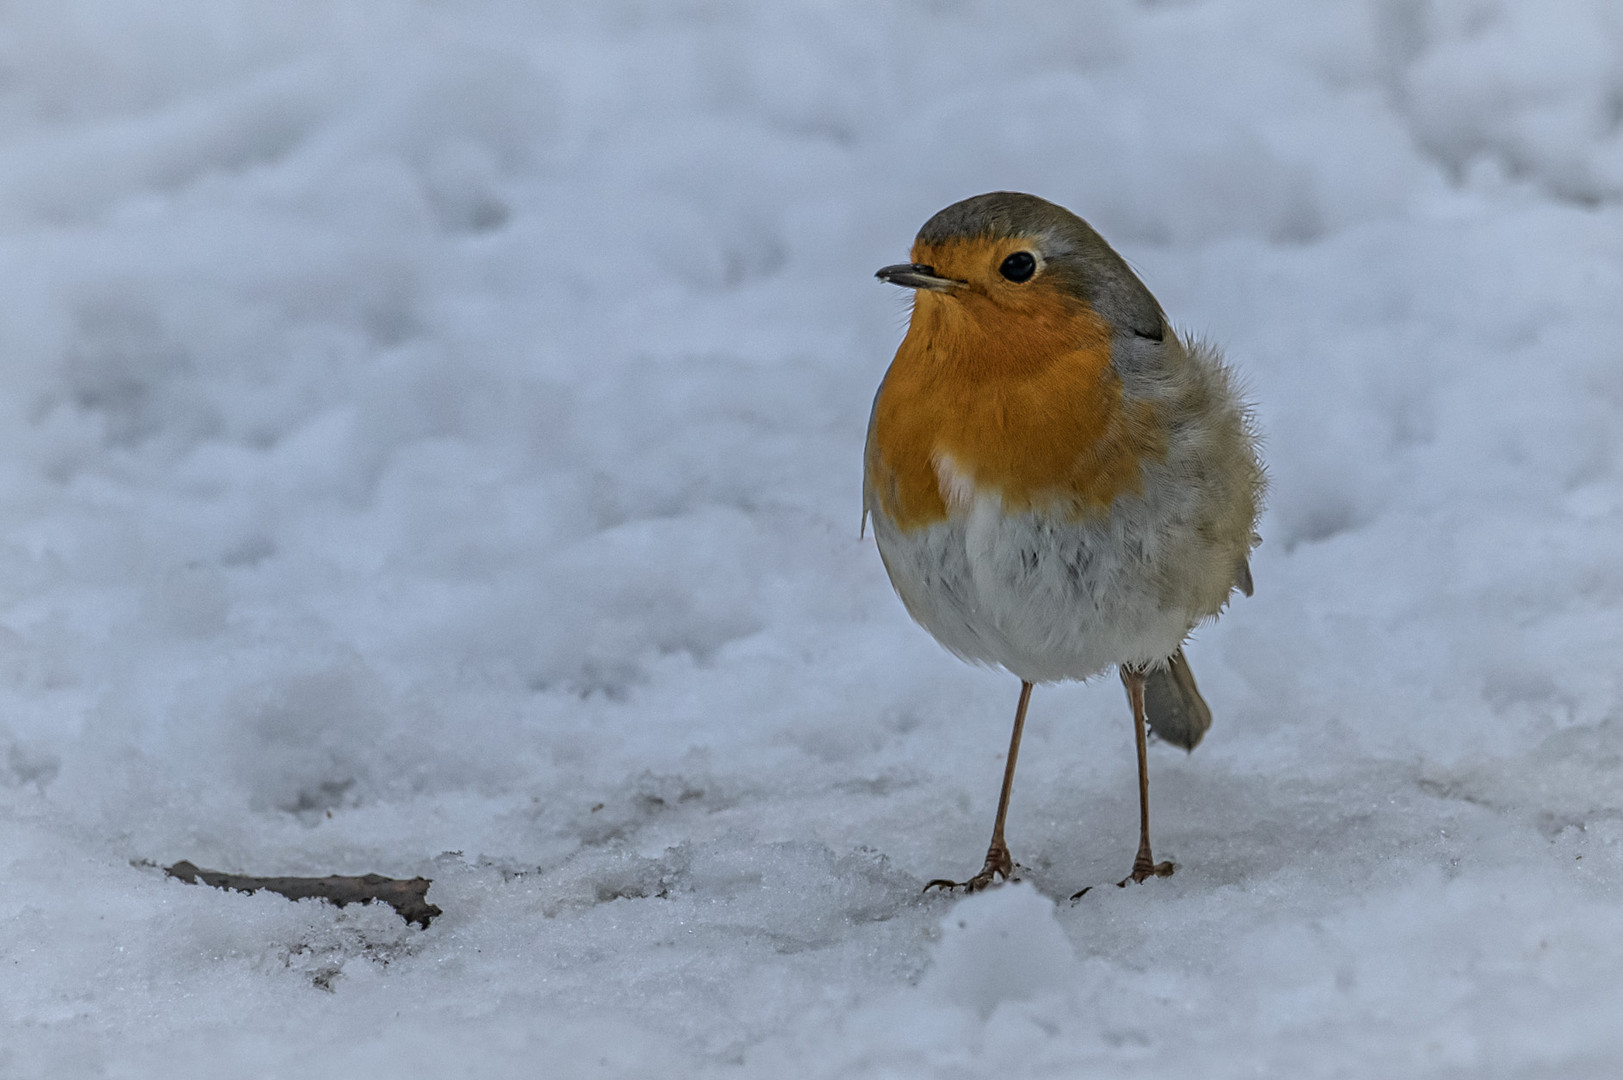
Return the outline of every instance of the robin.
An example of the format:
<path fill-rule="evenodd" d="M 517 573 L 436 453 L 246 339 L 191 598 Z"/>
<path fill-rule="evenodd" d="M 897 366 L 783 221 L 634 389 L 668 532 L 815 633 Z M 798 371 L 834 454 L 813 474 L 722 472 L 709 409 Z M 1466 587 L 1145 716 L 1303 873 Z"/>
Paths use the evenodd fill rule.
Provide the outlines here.
<path fill-rule="evenodd" d="M 927 220 L 913 244 L 911 262 L 881 268 L 878 279 L 915 291 L 909 329 L 875 396 L 865 446 L 864 503 L 889 578 L 911 616 L 960 659 L 1005 668 L 1022 682 L 990 846 L 982 869 L 964 882 L 938 878 L 925 887 L 982 889 L 1015 869 L 1003 835 L 1023 725 L 1034 683 L 1087 679 L 1116 666 L 1131 705 L 1137 737 L 1141 841 L 1128 882 L 1172 874 L 1171 862 L 1155 863 L 1149 838 L 1146 727 L 1167 742 L 1192 751 L 1212 720 L 1181 649 L 1192 628 L 1222 611 L 1233 588 L 1252 594 L 1249 562 L 1264 485 L 1256 434 L 1230 371 L 1214 347 L 1174 332 L 1155 298 L 1118 254 L 1081 217 L 1033 195 L 996 191 L 953 204 Z"/>

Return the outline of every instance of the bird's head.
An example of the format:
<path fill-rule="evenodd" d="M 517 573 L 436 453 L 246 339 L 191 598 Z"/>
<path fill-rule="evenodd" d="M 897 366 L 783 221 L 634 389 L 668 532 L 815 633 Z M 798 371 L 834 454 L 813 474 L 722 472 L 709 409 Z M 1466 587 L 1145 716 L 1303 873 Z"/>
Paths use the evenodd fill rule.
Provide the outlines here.
<path fill-rule="evenodd" d="M 1158 303 L 1123 260 L 1085 221 L 1063 208 L 1033 195 L 996 191 L 967 199 L 942 209 L 925 223 L 913 244 L 910 263 L 887 266 L 876 272 L 880 280 L 916 290 L 918 313 L 953 323 L 967 318 L 983 333 L 1020 335 L 1022 322 L 1037 321 L 1051 326 L 1079 320 L 1097 328 L 1101 320 L 1108 332 L 1158 340 L 1165 334 L 1165 320 Z"/>

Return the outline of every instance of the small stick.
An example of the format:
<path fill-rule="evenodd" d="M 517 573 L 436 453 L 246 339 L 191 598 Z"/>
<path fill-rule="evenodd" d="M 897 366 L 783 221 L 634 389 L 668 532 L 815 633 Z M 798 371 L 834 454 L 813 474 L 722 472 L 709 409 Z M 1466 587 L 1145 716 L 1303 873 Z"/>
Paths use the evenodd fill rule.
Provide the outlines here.
<path fill-rule="evenodd" d="M 426 930 L 433 918 L 443 914 L 440 908 L 426 901 L 426 893 L 432 880 L 420 877 L 407 880 L 390 878 L 381 875 L 310 877 L 257 877 L 204 870 L 184 860 L 164 869 L 167 875 L 192 884 L 201 883 L 218 888 L 249 893 L 264 889 L 294 900 L 312 897 L 326 900 L 340 907 L 353 903 L 367 904 L 377 899 L 387 903 L 408 923 L 415 923 Z"/>

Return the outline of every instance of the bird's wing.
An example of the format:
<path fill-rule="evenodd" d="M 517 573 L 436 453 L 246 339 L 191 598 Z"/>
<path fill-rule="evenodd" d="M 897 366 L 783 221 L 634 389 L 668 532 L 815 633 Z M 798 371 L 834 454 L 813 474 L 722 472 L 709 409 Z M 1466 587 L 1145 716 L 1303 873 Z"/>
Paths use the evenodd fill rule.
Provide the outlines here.
<path fill-rule="evenodd" d="M 1254 586 L 1248 557 L 1242 557 L 1237 568 L 1233 586 L 1238 589 L 1247 597 L 1253 596 Z"/>

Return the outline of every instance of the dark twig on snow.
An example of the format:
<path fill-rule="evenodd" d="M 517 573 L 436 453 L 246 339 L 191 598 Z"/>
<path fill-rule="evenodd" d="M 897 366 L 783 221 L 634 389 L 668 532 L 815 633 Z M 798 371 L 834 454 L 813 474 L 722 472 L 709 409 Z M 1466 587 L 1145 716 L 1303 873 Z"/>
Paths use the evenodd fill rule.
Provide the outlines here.
<path fill-rule="evenodd" d="M 369 903 L 377 899 L 388 904 L 408 923 L 416 923 L 426 930 L 433 918 L 443 913 L 440 908 L 426 901 L 426 893 L 432 880 L 420 877 L 407 880 L 389 878 L 381 875 L 310 877 L 257 877 L 204 870 L 185 860 L 165 868 L 168 875 L 193 884 L 201 883 L 218 888 L 249 893 L 264 889 L 294 900 L 313 897 L 327 900 L 340 907 L 350 903 Z"/>

